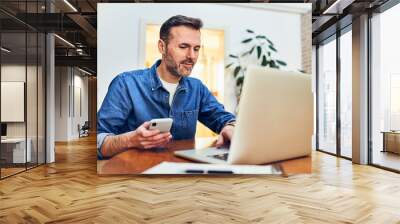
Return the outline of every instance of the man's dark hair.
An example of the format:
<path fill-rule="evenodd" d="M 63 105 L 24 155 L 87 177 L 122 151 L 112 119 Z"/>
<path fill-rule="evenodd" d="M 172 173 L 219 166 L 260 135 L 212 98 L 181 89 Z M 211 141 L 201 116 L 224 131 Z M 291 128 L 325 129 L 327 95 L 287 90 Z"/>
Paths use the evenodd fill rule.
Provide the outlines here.
<path fill-rule="evenodd" d="M 188 17 L 181 15 L 177 15 L 170 18 L 162 24 L 161 28 L 160 29 L 160 39 L 162 39 L 167 45 L 169 40 L 170 32 L 171 28 L 177 26 L 185 26 L 198 30 L 202 28 L 203 24 L 201 20 L 197 18 Z"/>

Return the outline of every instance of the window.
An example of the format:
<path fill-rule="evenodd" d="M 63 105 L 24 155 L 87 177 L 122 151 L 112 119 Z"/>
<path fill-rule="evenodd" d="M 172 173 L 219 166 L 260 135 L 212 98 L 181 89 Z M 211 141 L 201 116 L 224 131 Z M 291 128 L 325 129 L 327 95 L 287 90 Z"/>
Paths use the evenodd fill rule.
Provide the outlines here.
<path fill-rule="evenodd" d="M 4 23 L 0 30 L 0 43 L 1 49 L 0 66 L 1 72 L 0 78 L 1 100 L 0 109 L 2 116 L 1 120 L 2 128 L 2 138 L 0 146 L 0 178 L 4 178 L 11 175 L 18 173 L 45 163 L 45 57 L 45 35 L 37 30 L 26 26 L 8 15 L 0 12 L 0 17 L 10 22 L 11 26 Z M 21 14 L 41 12 L 40 5 L 43 5 L 44 1 L 37 1 L 33 2 L 19 2 L 18 6 Z M 11 99 L 10 95 L 14 96 L 15 102 L 7 102 L 3 99 Z M 4 4 L 14 4 L 11 2 L 4 2 Z M 9 108 L 19 108 L 14 110 Z"/>
<path fill-rule="evenodd" d="M 372 62 L 371 81 L 371 122 L 372 152 L 370 156 L 372 164 L 396 170 L 400 170 L 400 80 L 400 66 L 398 54 L 400 51 L 400 42 L 399 44 L 400 34 L 397 29 L 400 18 L 400 6 L 399 4 L 379 14 L 375 14 L 371 19 L 371 38 L 372 42 L 371 57 Z"/>
<path fill-rule="evenodd" d="M 340 123 L 341 121 L 340 130 L 340 141 L 341 145 L 340 150 L 340 155 L 345 157 L 352 158 L 352 34 L 351 29 L 345 33 L 340 36 Z"/>
<path fill-rule="evenodd" d="M 332 153 L 336 153 L 336 40 L 334 39 L 318 47 L 318 91 L 319 89 L 318 96 L 318 149 L 324 151 Z"/>

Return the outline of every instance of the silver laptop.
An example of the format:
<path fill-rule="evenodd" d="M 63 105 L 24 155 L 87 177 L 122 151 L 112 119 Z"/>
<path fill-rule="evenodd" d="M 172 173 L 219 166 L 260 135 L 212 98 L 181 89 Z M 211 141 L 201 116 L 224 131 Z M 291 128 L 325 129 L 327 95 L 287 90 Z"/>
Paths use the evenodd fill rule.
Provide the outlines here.
<path fill-rule="evenodd" d="M 311 87 L 311 75 L 299 73 L 259 67 L 249 67 L 247 72 L 239 105 L 239 109 L 235 131 L 229 149 L 219 149 L 215 148 L 203 149 L 196 149 L 176 151 L 175 155 L 188 159 L 207 163 L 220 164 L 245 164 L 250 165 L 263 164 L 305 156 L 310 154 L 312 149 L 313 119 L 313 97 Z"/>

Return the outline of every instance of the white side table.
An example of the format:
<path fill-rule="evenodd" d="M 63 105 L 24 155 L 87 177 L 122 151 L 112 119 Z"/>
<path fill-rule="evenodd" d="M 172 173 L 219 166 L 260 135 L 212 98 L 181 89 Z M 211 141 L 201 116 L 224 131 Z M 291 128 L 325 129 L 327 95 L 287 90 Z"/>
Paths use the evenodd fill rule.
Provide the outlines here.
<path fill-rule="evenodd" d="M 31 148 L 32 142 L 30 138 L 27 138 L 27 146 L 26 155 L 25 152 L 25 138 L 5 138 L 7 139 L 2 139 L 1 142 L 2 145 L 12 145 L 13 149 L 13 163 L 20 163 L 31 162 Z M 24 160 L 28 159 L 27 160 L 27 161 Z"/>

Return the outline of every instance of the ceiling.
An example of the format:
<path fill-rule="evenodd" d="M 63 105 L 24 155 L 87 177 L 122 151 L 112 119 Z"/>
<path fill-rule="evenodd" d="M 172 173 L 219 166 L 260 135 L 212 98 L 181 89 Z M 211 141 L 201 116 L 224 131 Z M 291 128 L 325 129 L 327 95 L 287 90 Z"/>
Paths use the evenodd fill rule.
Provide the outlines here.
<path fill-rule="evenodd" d="M 82 0 L 47 0 L 47 6 L 45 0 L 23 1 L 19 0 L 1 0 L 0 5 L 0 19 L 2 32 L 15 34 L 8 34 L 3 38 L 9 38 L 15 42 L 14 45 L 24 46 L 24 40 L 18 32 L 25 31 L 26 28 L 41 32 L 55 32 L 60 38 L 55 38 L 56 51 L 56 65 L 65 65 L 85 67 L 96 73 L 97 41 L 97 3 L 158 2 L 185 2 L 178 0 L 173 1 L 165 0 Z M 346 19 L 351 23 L 351 17 L 356 16 L 362 12 L 376 8 L 388 0 L 290 0 L 285 1 L 275 0 L 264 1 L 258 0 L 253 0 L 254 3 L 264 2 L 275 3 L 312 3 L 312 28 L 313 42 L 315 43 L 335 32 L 337 21 L 341 20 L 346 21 Z M 288 5 L 293 12 L 302 13 L 307 8 L 297 4 L 292 6 Z M 245 3 L 250 1 L 232 0 L 229 3 Z M 252 7 L 256 7 L 265 8 L 265 5 L 252 4 Z M 208 1 L 213 2 L 225 3 L 228 2 L 224 0 Z M 342 27 L 346 25 L 346 22 L 341 22 Z M 203 0 L 199 0 L 194 2 L 206 2 Z M 62 40 L 66 40 L 69 44 Z"/>

